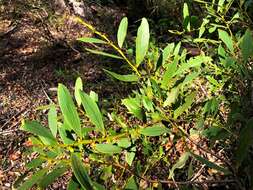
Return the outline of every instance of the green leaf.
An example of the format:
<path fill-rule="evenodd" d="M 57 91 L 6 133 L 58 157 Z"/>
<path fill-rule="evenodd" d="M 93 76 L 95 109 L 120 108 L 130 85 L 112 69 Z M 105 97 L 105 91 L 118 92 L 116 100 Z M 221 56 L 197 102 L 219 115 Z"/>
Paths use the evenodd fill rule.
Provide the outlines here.
<path fill-rule="evenodd" d="M 170 63 L 167 67 L 165 72 L 162 78 L 162 80 L 161 84 L 162 88 L 167 89 L 169 85 L 170 80 L 172 79 L 177 70 L 178 58 L 175 58 L 172 63 Z"/>
<path fill-rule="evenodd" d="M 123 148 L 127 148 L 131 146 L 131 141 L 127 138 L 121 138 L 123 139 L 119 139 L 117 142 L 118 146 Z"/>
<path fill-rule="evenodd" d="M 184 3 L 183 8 L 183 13 L 184 23 L 183 21 L 184 25 L 183 23 L 185 29 L 188 31 L 190 31 L 191 26 L 190 25 L 190 17 L 188 5 L 187 3 Z"/>
<path fill-rule="evenodd" d="M 92 49 L 87 48 L 85 49 L 91 53 L 104 56 L 109 57 L 116 59 L 124 59 L 122 57 L 112 54 L 100 51 L 96 50 L 92 50 Z"/>
<path fill-rule="evenodd" d="M 167 97 L 163 104 L 163 107 L 169 106 L 173 103 L 175 103 L 177 98 L 179 94 L 179 89 L 180 88 L 176 87 L 172 89 L 171 90 L 167 95 Z"/>
<path fill-rule="evenodd" d="M 80 119 L 73 101 L 71 96 L 68 90 L 63 84 L 59 84 L 58 89 L 58 100 L 61 110 L 63 114 L 64 119 L 66 122 L 74 131 L 80 138 L 81 136 L 81 130 Z"/>
<path fill-rule="evenodd" d="M 100 44 L 104 44 L 108 43 L 100 39 L 87 37 L 81 37 L 83 38 L 78 38 L 77 40 L 82 42 L 89 43 L 96 43 Z"/>
<path fill-rule="evenodd" d="M 45 162 L 45 160 L 39 157 L 34 159 L 33 160 L 26 164 L 26 167 L 29 169 L 37 168 L 37 167 L 42 165 L 43 162 Z"/>
<path fill-rule="evenodd" d="M 127 17 L 124 17 L 121 21 L 118 29 L 117 38 L 119 47 L 122 48 L 124 42 L 127 34 L 128 25 L 128 21 Z"/>
<path fill-rule="evenodd" d="M 131 177 L 127 180 L 126 186 L 125 184 L 124 190 L 139 190 L 139 189 L 134 176 L 133 176 Z"/>
<path fill-rule="evenodd" d="M 83 92 L 79 91 L 82 103 L 83 106 L 87 115 L 91 121 L 95 126 L 97 131 L 99 131 L 103 133 L 104 134 L 105 132 L 104 125 L 101 112 L 100 111 L 95 101 L 87 94 Z"/>
<path fill-rule="evenodd" d="M 69 144 L 73 144 L 75 142 L 73 141 L 75 140 L 71 139 L 72 135 L 70 133 L 71 128 L 70 130 L 68 126 L 66 123 L 66 121 L 63 125 L 59 126 L 58 130 L 59 130 L 60 137 L 65 145 Z M 69 131 L 69 134 L 66 132 Z"/>
<path fill-rule="evenodd" d="M 75 85 L 75 92 L 74 93 L 76 101 L 79 107 L 80 107 L 81 103 L 81 98 L 79 92 L 80 89 L 82 92 L 83 88 L 83 85 L 82 80 L 79 76 L 76 80 Z"/>
<path fill-rule="evenodd" d="M 245 33 L 240 44 L 240 49 L 241 47 L 242 54 L 244 61 L 247 61 L 249 57 L 252 57 L 253 55 L 253 39 L 251 31 L 248 29 Z"/>
<path fill-rule="evenodd" d="M 80 189 L 80 184 L 77 182 L 75 177 L 73 175 L 72 177 L 69 181 L 68 185 L 67 186 L 67 190 L 75 190 Z"/>
<path fill-rule="evenodd" d="M 40 179 L 44 176 L 48 169 L 46 168 L 43 169 L 35 173 L 27 180 L 17 189 L 22 190 L 30 190 L 33 186 L 34 185 L 39 182 Z"/>
<path fill-rule="evenodd" d="M 111 144 L 96 144 L 94 148 L 95 148 L 95 150 L 101 153 L 108 154 L 114 154 L 121 153 L 122 149 L 119 147 L 115 145 Z"/>
<path fill-rule="evenodd" d="M 98 94 L 96 92 L 92 91 L 91 90 L 89 96 L 92 97 L 90 98 L 94 100 L 94 102 L 98 102 Z"/>
<path fill-rule="evenodd" d="M 135 154 L 135 152 L 127 152 L 125 156 L 125 159 L 128 165 L 131 166 L 132 166 L 133 161 L 135 157 L 136 152 Z M 135 146 L 134 148 L 136 149 Z"/>
<path fill-rule="evenodd" d="M 131 113 L 139 119 L 142 120 L 144 119 L 144 114 L 143 110 L 141 106 L 141 102 L 139 98 L 126 98 L 128 99 L 123 99 L 122 101 L 123 105 L 125 105 L 130 113 Z"/>
<path fill-rule="evenodd" d="M 139 79 L 140 78 L 136 75 L 135 74 L 121 75 L 105 69 L 103 69 L 106 73 L 118 80 L 126 82 L 137 82 Z"/>
<path fill-rule="evenodd" d="M 165 65 L 170 55 L 171 56 L 172 55 L 175 45 L 174 43 L 171 43 L 167 45 L 164 49 L 162 54 L 163 56 L 162 55 L 163 60 L 162 61 L 162 65 Z"/>
<path fill-rule="evenodd" d="M 71 156 L 71 163 L 72 169 L 76 178 L 82 187 L 83 188 L 88 190 L 92 190 L 94 189 L 90 178 L 88 175 L 86 170 L 83 165 L 81 159 L 76 155 L 78 154 L 73 153 Z"/>
<path fill-rule="evenodd" d="M 57 115 L 56 106 L 54 105 L 52 105 L 49 110 L 48 115 L 48 124 L 52 134 L 53 134 L 54 137 L 56 137 L 57 131 Z"/>
<path fill-rule="evenodd" d="M 178 117 L 179 116 L 189 109 L 192 104 L 193 103 L 196 96 L 196 92 L 193 92 L 187 96 L 185 100 L 185 103 L 181 106 L 177 108 L 174 112 L 174 119 L 177 119 Z"/>
<path fill-rule="evenodd" d="M 57 142 L 55 138 L 49 130 L 36 121 L 23 121 L 22 124 L 21 129 L 23 130 L 31 133 L 38 136 L 44 144 L 49 145 L 53 145 L 57 144 Z"/>
<path fill-rule="evenodd" d="M 179 68 L 174 74 L 173 76 L 179 75 L 187 71 L 189 71 L 190 68 L 193 68 L 200 67 L 202 63 L 209 62 L 212 60 L 211 57 L 207 56 L 203 56 L 201 55 L 190 59 L 189 61 L 182 64 Z"/>
<path fill-rule="evenodd" d="M 238 141 L 239 143 L 239 145 L 236 151 L 236 161 L 238 166 L 240 166 L 241 162 L 244 160 L 248 153 L 249 148 L 253 145 L 253 119 L 251 118 L 247 123 L 245 127 L 244 127 L 240 133 L 240 136 Z"/>
<path fill-rule="evenodd" d="M 232 54 L 234 52 L 233 41 L 232 39 L 227 32 L 220 29 L 218 29 L 219 36 L 219 40 L 220 38 L 225 44 Z"/>
<path fill-rule="evenodd" d="M 230 171 L 225 168 L 222 167 L 214 163 L 207 160 L 202 157 L 191 152 L 191 154 L 192 156 L 203 164 L 204 164 L 208 167 L 216 170 L 219 171 L 224 172 L 222 173 L 227 174 L 231 173 Z"/>
<path fill-rule="evenodd" d="M 140 130 L 140 134 L 144 135 L 145 136 L 159 136 L 165 133 L 168 133 L 170 130 L 163 125 L 159 123 L 160 124 L 156 124 L 151 127 L 144 128 Z"/>
<path fill-rule="evenodd" d="M 146 18 L 142 18 L 142 21 L 140 27 L 138 28 L 136 42 L 136 65 L 137 69 L 138 67 L 144 59 L 146 54 L 148 50 L 150 34 L 149 33 L 149 26 L 148 22 Z"/>
<path fill-rule="evenodd" d="M 175 169 L 182 169 L 185 165 L 187 161 L 189 158 L 190 154 L 189 152 L 185 152 L 179 159 L 177 162 L 178 163 L 175 163 L 170 171 L 169 175 L 169 179 L 173 178 L 174 177 L 174 173 Z"/>
<path fill-rule="evenodd" d="M 57 166 L 49 173 L 42 178 L 39 184 L 39 188 L 40 186 L 43 190 L 44 189 L 55 181 L 55 179 L 59 177 L 65 173 L 68 168 L 66 167 L 60 167 L 59 165 Z"/>

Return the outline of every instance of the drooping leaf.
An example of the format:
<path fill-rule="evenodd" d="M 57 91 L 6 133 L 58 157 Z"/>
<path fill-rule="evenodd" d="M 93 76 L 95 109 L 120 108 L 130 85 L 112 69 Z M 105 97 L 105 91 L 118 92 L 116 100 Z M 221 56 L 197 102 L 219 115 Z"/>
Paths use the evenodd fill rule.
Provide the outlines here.
<path fill-rule="evenodd" d="M 189 158 L 190 154 L 189 152 L 185 152 L 173 166 L 171 170 L 170 171 L 169 175 L 169 179 L 173 178 L 174 174 L 174 171 L 177 169 L 182 169 L 185 165 L 187 161 Z"/>
<path fill-rule="evenodd" d="M 102 132 L 104 134 L 105 132 L 103 120 L 102 115 L 98 107 L 98 106 L 94 100 L 87 94 L 83 92 L 79 91 L 83 107 L 84 107 L 86 113 L 90 120 L 95 126 L 97 131 Z"/>
<path fill-rule="evenodd" d="M 165 133 L 168 133 L 169 131 L 170 130 L 163 125 L 161 124 L 156 124 L 151 127 L 144 128 L 140 130 L 140 134 L 144 135 L 145 136 L 159 136 Z"/>
<path fill-rule="evenodd" d="M 135 157 L 135 154 L 137 153 L 133 152 L 127 152 L 125 156 L 126 163 L 130 166 L 132 166 L 133 161 Z"/>
<path fill-rule="evenodd" d="M 81 37 L 83 38 L 78 38 L 77 40 L 82 42 L 89 43 L 94 43 L 103 44 L 108 43 L 100 39 L 88 37 Z"/>
<path fill-rule="evenodd" d="M 101 153 L 108 154 L 116 154 L 121 152 L 122 150 L 120 147 L 112 144 L 96 144 L 94 148 L 95 148 L 95 150 Z"/>
<path fill-rule="evenodd" d="M 80 107 L 81 103 L 81 96 L 80 98 L 79 90 L 83 91 L 81 90 L 83 90 L 83 85 L 82 80 L 79 76 L 76 80 L 75 85 L 75 92 L 74 93 L 76 101 L 78 106 Z"/>
<path fill-rule="evenodd" d="M 128 25 L 128 21 L 127 17 L 124 17 L 121 21 L 118 29 L 117 38 L 119 47 L 122 48 L 124 42 L 127 34 Z"/>
<path fill-rule="evenodd" d="M 123 99 L 122 102 L 127 108 L 130 113 L 131 113 L 138 118 L 138 119 L 143 120 L 145 116 L 143 110 L 141 106 L 141 102 L 139 98 L 126 98 L 128 99 Z"/>
<path fill-rule="evenodd" d="M 240 133 L 240 136 L 238 141 L 239 143 L 239 145 L 236 151 L 236 161 L 238 166 L 240 166 L 241 162 L 244 160 L 248 153 L 249 149 L 253 144 L 253 119 L 250 119 Z"/>
<path fill-rule="evenodd" d="M 89 190 L 94 190 L 93 185 L 89 176 L 86 170 L 83 165 L 81 159 L 76 155 L 78 154 L 73 153 L 71 156 L 71 166 L 75 176 L 78 181 L 82 187 L 83 188 Z"/>
<path fill-rule="evenodd" d="M 39 182 L 42 177 L 44 176 L 48 169 L 47 168 L 43 168 L 45 169 L 40 170 L 37 172 L 36 172 L 28 179 L 17 189 L 22 190 L 30 190 L 33 186 L 34 185 Z"/>
<path fill-rule="evenodd" d="M 242 52 L 243 60 L 246 61 L 247 61 L 249 57 L 253 57 L 253 39 L 251 31 L 248 29 L 245 33 L 242 38 L 242 40 L 240 44 L 240 47 Z"/>
<path fill-rule="evenodd" d="M 224 172 L 222 173 L 227 174 L 231 173 L 230 171 L 225 168 L 222 167 L 212 162 L 211 162 L 208 160 L 202 157 L 191 152 L 191 154 L 192 156 L 203 164 L 204 164 L 208 167 L 216 170 L 219 171 Z"/>
<path fill-rule="evenodd" d="M 136 65 L 137 69 L 138 67 L 144 59 L 146 54 L 148 50 L 150 34 L 149 33 L 149 26 L 148 22 L 146 18 L 143 18 L 140 27 L 139 27 L 137 32 L 136 45 Z"/>
<path fill-rule="evenodd" d="M 234 52 L 233 41 L 231 36 L 229 36 L 229 34 L 227 32 L 220 29 L 218 31 L 219 35 L 219 39 L 221 39 L 225 44 L 232 54 Z"/>
<path fill-rule="evenodd" d="M 123 59 L 123 58 L 117 55 L 112 54 L 101 51 L 91 49 L 87 48 L 85 49 L 91 53 L 104 56 L 109 57 L 116 59 Z"/>
<path fill-rule="evenodd" d="M 49 110 L 48 115 L 48 122 L 49 128 L 54 137 L 56 137 L 57 131 L 57 115 L 56 106 L 54 105 L 52 105 Z"/>
<path fill-rule="evenodd" d="M 41 180 L 39 184 L 39 188 L 40 186 L 43 190 L 44 189 L 54 182 L 56 178 L 57 178 L 64 174 L 68 168 L 69 167 L 62 167 L 58 165 L 59 166 L 57 166 L 53 169 L 54 170 L 44 176 Z"/>
<path fill-rule="evenodd" d="M 118 80 L 126 82 L 136 82 L 140 79 L 139 78 L 137 75 L 133 74 L 121 75 L 105 69 L 103 69 L 106 73 Z"/>
<path fill-rule="evenodd" d="M 50 131 L 39 123 L 35 121 L 23 121 L 22 124 L 21 129 L 23 130 L 31 133 L 38 136 L 44 144 L 49 145 L 53 145 L 57 144 L 57 142 L 55 138 Z"/>
<path fill-rule="evenodd" d="M 63 114 L 64 119 L 66 122 L 76 134 L 80 137 L 81 137 L 81 130 L 80 119 L 73 101 L 71 96 L 68 90 L 63 84 L 59 84 L 58 89 L 58 100 L 61 110 Z"/>

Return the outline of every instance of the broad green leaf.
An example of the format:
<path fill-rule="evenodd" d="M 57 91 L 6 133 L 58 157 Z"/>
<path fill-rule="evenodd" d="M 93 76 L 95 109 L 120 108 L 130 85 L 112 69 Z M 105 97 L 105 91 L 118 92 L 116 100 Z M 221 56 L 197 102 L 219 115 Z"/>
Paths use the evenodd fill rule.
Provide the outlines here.
<path fill-rule="evenodd" d="M 100 39 L 88 37 L 81 37 L 83 38 L 78 38 L 77 40 L 82 42 L 89 43 L 96 43 L 100 44 L 104 44 L 108 43 Z"/>
<path fill-rule="evenodd" d="M 219 39 L 221 39 L 225 44 L 232 54 L 234 52 L 233 41 L 231 36 L 229 36 L 229 34 L 227 32 L 220 29 L 218 31 L 219 35 Z"/>
<path fill-rule="evenodd" d="M 142 102 L 144 107 L 147 111 L 152 112 L 154 111 L 153 105 L 153 101 L 148 97 L 146 96 L 142 96 Z"/>
<path fill-rule="evenodd" d="M 253 39 L 251 31 L 248 29 L 245 33 L 243 37 L 242 38 L 242 42 L 241 40 L 240 46 L 242 54 L 244 61 L 247 61 L 249 57 L 253 57 Z"/>
<path fill-rule="evenodd" d="M 28 179 L 17 189 L 22 190 L 30 190 L 33 186 L 34 185 L 39 182 L 42 177 L 44 176 L 48 169 L 46 168 L 45 168 L 41 170 L 37 172 L 36 172 Z"/>
<path fill-rule="evenodd" d="M 64 119 L 66 122 L 76 134 L 80 137 L 81 137 L 81 130 L 80 119 L 73 101 L 71 96 L 68 90 L 63 84 L 59 84 L 58 89 L 58 99 L 59 105 L 61 109 Z"/>
<path fill-rule="evenodd" d="M 177 162 L 178 163 L 175 163 L 170 171 L 169 175 L 169 179 L 173 178 L 174 176 L 174 171 L 177 169 L 182 169 L 185 165 L 187 161 L 189 158 L 190 154 L 189 152 L 185 152 L 179 159 Z"/>
<path fill-rule="evenodd" d="M 142 18 L 142 21 L 140 27 L 138 28 L 136 42 L 136 65 L 137 69 L 138 67 L 144 59 L 146 54 L 148 50 L 150 34 L 149 33 L 149 26 L 148 22 L 146 18 Z"/>
<path fill-rule="evenodd" d="M 176 119 L 182 114 L 189 109 L 194 101 L 194 100 L 196 96 L 196 92 L 192 92 L 192 93 L 188 95 L 185 99 L 185 103 L 181 106 L 177 108 L 174 112 L 174 119 Z"/>
<path fill-rule="evenodd" d="M 55 179 L 61 176 L 66 172 L 68 168 L 66 167 L 60 167 L 59 165 L 57 166 L 53 169 L 54 170 L 44 176 L 41 180 L 39 184 L 39 188 L 40 186 L 43 190 L 44 189 L 55 181 Z"/>
<path fill-rule="evenodd" d="M 83 188 L 88 190 L 92 190 L 94 189 L 90 178 L 88 174 L 87 173 L 86 169 L 85 169 L 81 160 L 77 155 L 78 154 L 73 153 L 71 156 L 71 166 L 75 176 L 78 181 L 82 187 Z"/>
<path fill-rule="evenodd" d="M 184 3 L 183 8 L 183 13 L 184 23 L 183 21 L 184 25 L 183 23 L 185 29 L 188 31 L 190 31 L 191 26 L 190 25 L 190 17 L 188 5 L 187 3 Z"/>
<path fill-rule="evenodd" d="M 57 142 L 55 138 L 49 130 L 36 121 L 23 121 L 22 124 L 21 129 L 23 130 L 31 133 L 38 136 L 44 144 L 49 145 L 53 145 L 57 144 Z"/>
<path fill-rule="evenodd" d="M 134 176 L 133 176 L 131 177 L 127 180 L 126 186 L 125 184 L 124 190 L 139 190 L 139 189 Z"/>
<path fill-rule="evenodd" d="M 127 148 L 131 146 L 131 141 L 127 138 L 121 138 L 123 139 L 119 139 L 117 142 L 118 146 L 123 148 Z"/>
<path fill-rule="evenodd" d="M 116 59 L 124 59 L 122 57 L 112 54 L 100 51 L 87 48 L 85 49 L 91 53 L 104 56 L 109 57 Z"/>
<path fill-rule="evenodd" d="M 75 92 L 74 93 L 76 101 L 79 107 L 81 106 L 81 98 L 79 92 L 80 89 L 82 92 L 83 89 L 83 85 L 82 80 L 79 76 L 76 80 L 75 85 Z"/>
<path fill-rule="evenodd" d="M 173 54 L 174 56 L 178 56 L 179 54 L 179 53 L 181 46 L 181 41 L 175 46 Z"/>
<path fill-rule="evenodd" d="M 238 141 L 239 143 L 239 145 L 236 151 L 236 161 L 238 166 L 240 166 L 241 162 L 244 160 L 248 153 L 249 149 L 253 144 L 253 119 L 250 119 L 247 123 L 246 127 L 245 125 L 244 127 L 240 133 L 240 136 Z"/>
<path fill-rule="evenodd" d="M 192 156 L 203 164 L 204 164 L 208 167 L 216 170 L 219 171 L 224 172 L 222 173 L 227 174 L 231 173 L 230 171 L 225 168 L 222 167 L 214 163 L 209 161 L 202 157 L 191 152 L 191 154 Z"/>
<path fill-rule="evenodd" d="M 102 132 L 104 134 L 105 132 L 103 120 L 102 115 L 98 107 L 98 106 L 94 100 L 87 94 L 83 92 L 79 91 L 82 103 L 83 106 L 87 115 L 91 121 L 95 126 L 97 131 Z"/>
<path fill-rule="evenodd" d="M 96 144 L 94 148 L 95 148 L 95 150 L 101 153 L 108 154 L 116 154 L 121 152 L 122 150 L 120 147 L 112 144 Z"/>
<path fill-rule="evenodd" d="M 144 116 L 145 112 L 144 114 L 143 110 L 141 106 L 141 102 L 140 99 L 136 98 L 126 98 L 128 99 L 123 99 L 122 101 L 123 105 L 125 105 L 130 113 L 131 113 L 139 119 L 142 120 L 144 119 Z"/>
<path fill-rule="evenodd" d="M 103 69 L 106 73 L 118 80 L 126 82 L 137 82 L 139 80 L 138 76 L 134 74 L 122 75 L 118 74 L 108 70 L 104 69 Z"/>
<path fill-rule="evenodd" d="M 144 135 L 145 136 L 159 136 L 165 133 L 168 133 L 170 130 L 163 125 L 161 124 L 156 124 L 151 127 L 144 128 L 140 130 L 140 134 Z"/>
<path fill-rule="evenodd" d="M 128 165 L 131 166 L 132 166 L 133 161 L 135 157 L 135 154 L 137 153 L 133 152 L 127 152 L 125 156 L 125 159 Z"/>
<path fill-rule="evenodd" d="M 177 87 L 173 88 L 167 95 L 167 97 L 163 104 L 163 107 L 169 106 L 173 103 L 175 103 L 177 98 L 179 94 L 179 88 Z"/>
<path fill-rule="evenodd" d="M 119 47 L 122 48 L 124 42 L 127 34 L 128 25 L 128 21 L 127 17 L 124 17 L 121 21 L 118 29 L 117 38 Z"/>
<path fill-rule="evenodd" d="M 94 190 L 106 190 L 104 186 L 98 183 L 93 181 L 92 184 L 93 182 Z"/>
<path fill-rule="evenodd" d="M 56 106 L 54 105 L 52 105 L 49 110 L 48 115 L 48 122 L 49 128 L 54 137 L 56 137 L 57 133 L 57 115 Z"/>

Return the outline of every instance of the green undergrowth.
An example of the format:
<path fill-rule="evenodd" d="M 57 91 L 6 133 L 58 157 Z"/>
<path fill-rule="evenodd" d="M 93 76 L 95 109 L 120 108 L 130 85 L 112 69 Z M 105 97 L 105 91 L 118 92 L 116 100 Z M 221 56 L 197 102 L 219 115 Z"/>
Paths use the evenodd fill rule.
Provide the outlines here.
<path fill-rule="evenodd" d="M 117 84 L 128 83 L 137 87 L 131 93 L 112 109 L 107 109 L 95 91 L 84 93 L 85 83 L 80 77 L 76 80 L 74 93 L 61 83 L 58 87 L 57 95 L 58 101 L 42 108 L 48 109 L 48 128 L 37 121 L 24 120 L 21 129 L 34 134 L 29 139 L 31 147 L 28 151 L 37 153 L 34 159 L 27 163 L 27 168 L 32 174 L 27 178 L 23 175 L 24 183 L 20 179 L 14 185 L 20 189 L 29 189 L 34 186 L 44 189 L 51 184 L 54 180 L 67 172 L 71 172 L 72 176 L 68 183 L 67 189 L 202 189 L 203 185 L 213 188 L 248 189 L 252 186 L 252 154 L 251 149 L 253 136 L 252 101 L 252 72 L 253 38 L 248 23 L 252 22 L 247 13 L 247 1 L 227 1 L 221 0 L 216 3 L 196 1 L 205 13 L 204 17 L 199 17 L 200 23 L 195 23 L 196 19 L 192 14 L 187 3 L 183 3 L 183 19 L 180 31 L 170 30 L 168 35 L 175 35 L 180 37 L 180 41 L 165 43 L 160 46 L 155 43 L 156 36 L 152 36 L 148 20 L 144 17 L 140 22 L 134 44 L 127 40 L 128 21 L 126 17 L 122 19 L 118 29 L 116 42 L 111 41 L 104 33 L 97 31 L 95 27 L 80 18 L 76 20 L 93 32 L 96 38 L 80 37 L 79 41 L 94 45 L 86 47 L 87 52 L 117 60 L 121 67 L 119 74 L 115 68 L 103 70 L 107 75 L 121 82 Z M 105 52 L 105 46 L 112 49 Z"/>

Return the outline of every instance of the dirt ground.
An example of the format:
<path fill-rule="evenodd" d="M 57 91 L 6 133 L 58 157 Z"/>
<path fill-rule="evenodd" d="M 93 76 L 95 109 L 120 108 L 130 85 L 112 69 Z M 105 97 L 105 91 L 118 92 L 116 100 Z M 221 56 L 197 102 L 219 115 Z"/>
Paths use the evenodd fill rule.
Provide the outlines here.
<path fill-rule="evenodd" d="M 115 92 L 115 89 L 105 88 L 106 82 L 110 82 L 108 78 L 103 74 L 99 58 L 83 53 L 80 45 L 75 42 L 77 37 L 92 35 L 83 27 L 73 21 L 73 16 L 69 10 L 65 14 L 57 15 L 52 10 L 47 7 L 35 6 L 29 5 L 29 3 L 17 1 L 7 1 L 0 4 L 0 162 L 0 190 L 11 189 L 12 184 L 25 170 L 24 166 L 26 161 L 24 144 L 27 138 L 26 134 L 19 130 L 22 118 L 33 119 L 41 119 L 41 111 L 36 111 L 36 107 L 48 104 L 50 100 L 55 101 L 57 84 L 60 82 L 72 89 L 76 76 L 81 76 L 87 85 L 87 88 L 95 89 L 103 97 Z M 100 7 L 99 5 L 87 4 L 87 21 L 95 25 L 100 25 L 102 30 L 105 22 L 117 24 L 122 15 L 118 10 L 107 7 Z M 105 31 L 116 31 L 112 26 Z M 64 189 L 59 185 L 52 189 Z M 97 14 L 102 11 L 107 16 Z"/>

